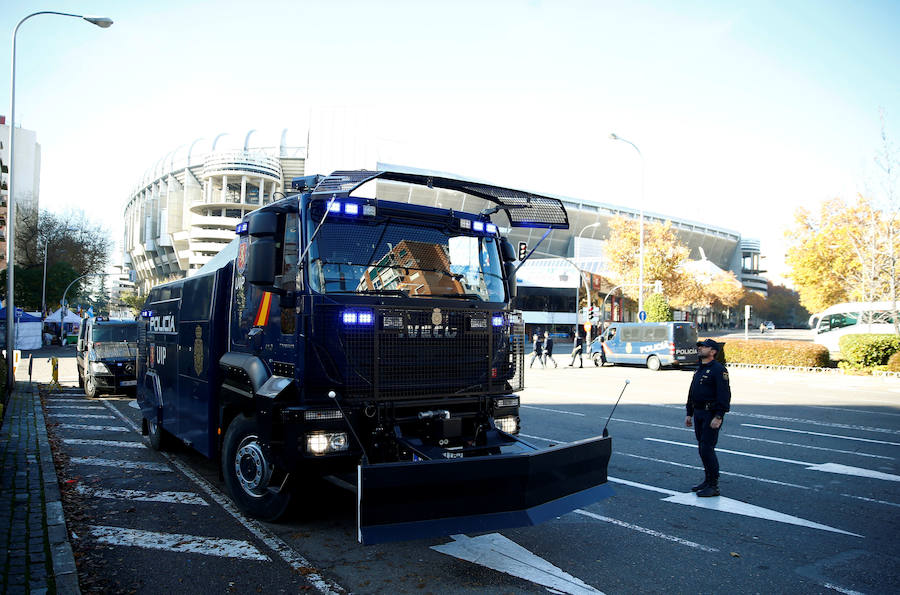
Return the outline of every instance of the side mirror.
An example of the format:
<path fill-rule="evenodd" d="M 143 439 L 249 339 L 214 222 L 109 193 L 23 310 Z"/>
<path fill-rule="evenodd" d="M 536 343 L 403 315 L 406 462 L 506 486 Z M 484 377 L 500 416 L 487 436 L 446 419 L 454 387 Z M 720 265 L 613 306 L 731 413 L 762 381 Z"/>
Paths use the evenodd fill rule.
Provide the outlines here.
<path fill-rule="evenodd" d="M 517 256 L 514 248 L 510 242 L 505 238 L 501 238 L 500 245 L 501 253 L 502 257 L 505 262 L 510 262 L 515 261 Z"/>
<path fill-rule="evenodd" d="M 509 297 L 511 301 L 516 297 L 517 293 L 516 274 L 516 265 L 512 262 L 505 262 L 504 265 L 507 281 Z"/>
<path fill-rule="evenodd" d="M 276 213 L 267 211 L 253 213 L 249 218 L 248 223 L 248 232 L 250 236 L 254 238 L 261 237 L 274 237 L 277 231 L 278 225 L 278 216 Z"/>
<path fill-rule="evenodd" d="M 269 287 L 274 286 L 275 276 L 275 272 L 276 248 L 274 240 L 270 237 L 266 238 L 255 238 L 250 243 L 247 263 L 245 273 L 245 277 L 248 283 L 258 286 Z"/>

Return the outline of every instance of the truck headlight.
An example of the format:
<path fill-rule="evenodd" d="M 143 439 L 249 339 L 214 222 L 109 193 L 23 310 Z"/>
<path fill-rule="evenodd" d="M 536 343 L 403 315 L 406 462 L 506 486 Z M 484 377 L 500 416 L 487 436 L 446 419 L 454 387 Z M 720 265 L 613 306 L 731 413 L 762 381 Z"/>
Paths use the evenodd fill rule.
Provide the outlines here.
<path fill-rule="evenodd" d="M 97 374 L 109 374 L 111 373 L 105 363 L 101 362 L 90 362 L 90 369 L 92 373 Z"/>
<path fill-rule="evenodd" d="M 313 454 L 318 455 L 334 452 L 347 451 L 349 446 L 348 437 L 345 432 L 335 433 L 315 432 L 307 435 L 306 440 L 307 451 Z"/>
<path fill-rule="evenodd" d="M 517 434 L 519 431 L 519 421 L 517 417 L 513 416 L 505 416 L 503 417 L 495 418 L 495 426 L 502 431 L 508 434 Z"/>
<path fill-rule="evenodd" d="M 519 406 L 519 397 L 506 397 L 495 400 L 495 408 L 515 407 Z"/>

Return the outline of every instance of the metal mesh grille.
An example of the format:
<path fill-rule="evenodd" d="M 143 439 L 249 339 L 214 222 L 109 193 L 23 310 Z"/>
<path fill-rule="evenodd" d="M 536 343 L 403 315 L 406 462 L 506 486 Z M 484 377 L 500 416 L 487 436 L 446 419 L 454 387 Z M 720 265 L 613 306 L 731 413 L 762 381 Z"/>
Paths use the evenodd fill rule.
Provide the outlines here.
<path fill-rule="evenodd" d="M 316 186 L 314 190 L 315 194 L 324 193 L 328 194 L 337 193 L 348 193 L 361 184 L 371 178 L 377 177 L 380 172 L 363 171 L 336 171 L 329 175 Z"/>
<path fill-rule="evenodd" d="M 461 189 L 465 192 L 482 197 L 492 197 L 504 205 L 513 206 L 520 206 L 529 205 L 529 208 L 517 208 L 506 211 L 513 225 L 524 226 L 538 225 L 554 227 L 568 228 L 568 221 L 567 214 L 561 202 L 557 199 L 537 195 L 526 192 L 497 187 L 478 184 L 464 184 Z"/>
<path fill-rule="evenodd" d="M 440 310 L 439 317 L 435 309 L 409 309 L 375 308 L 372 326 L 340 325 L 338 333 L 340 349 L 343 353 L 343 373 L 348 399 L 401 400 L 407 398 L 434 397 L 457 395 L 505 393 L 522 387 L 524 355 L 524 329 L 517 324 L 494 327 L 489 313 L 467 310 Z M 341 311 L 337 309 L 323 308 L 319 316 L 338 318 Z"/>

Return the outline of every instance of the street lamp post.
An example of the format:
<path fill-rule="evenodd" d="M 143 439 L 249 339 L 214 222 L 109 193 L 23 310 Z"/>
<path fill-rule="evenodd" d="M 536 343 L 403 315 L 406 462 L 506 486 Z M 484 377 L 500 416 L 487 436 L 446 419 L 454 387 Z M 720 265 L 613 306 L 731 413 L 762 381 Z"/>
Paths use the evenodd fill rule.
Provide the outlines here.
<path fill-rule="evenodd" d="M 13 328 L 14 322 L 14 242 L 15 200 L 14 187 L 15 175 L 14 171 L 15 109 L 16 40 L 19 27 L 27 20 L 35 16 L 46 14 L 79 18 L 103 28 L 107 28 L 114 23 L 111 19 L 104 17 L 97 17 L 52 11 L 38 11 L 24 17 L 17 23 L 12 36 L 10 102 L 8 189 L 7 235 L 7 302 L 6 306 L 7 312 L 6 320 L 7 324 L 6 342 L 7 362 L 7 393 L 11 392 L 15 383 L 13 361 L 13 354 L 15 343 Z"/>
<path fill-rule="evenodd" d="M 641 193 L 639 223 L 639 241 L 640 245 L 639 252 L 639 298 L 638 302 L 639 312 L 643 310 L 644 271 L 644 212 L 645 190 L 645 163 L 642 154 L 639 149 L 634 143 L 611 132 L 610 139 L 624 142 L 632 146 L 637 152 L 641 160 Z"/>

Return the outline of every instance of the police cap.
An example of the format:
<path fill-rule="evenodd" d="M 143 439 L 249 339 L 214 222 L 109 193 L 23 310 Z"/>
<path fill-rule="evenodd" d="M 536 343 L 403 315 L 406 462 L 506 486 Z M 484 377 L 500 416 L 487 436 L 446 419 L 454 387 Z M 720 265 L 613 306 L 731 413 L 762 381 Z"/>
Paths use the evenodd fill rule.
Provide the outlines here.
<path fill-rule="evenodd" d="M 712 339 L 708 338 L 704 340 L 697 343 L 697 346 L 700 347 L 705 346 L 713 349 L 720 350 L 720 345 Z"/>

